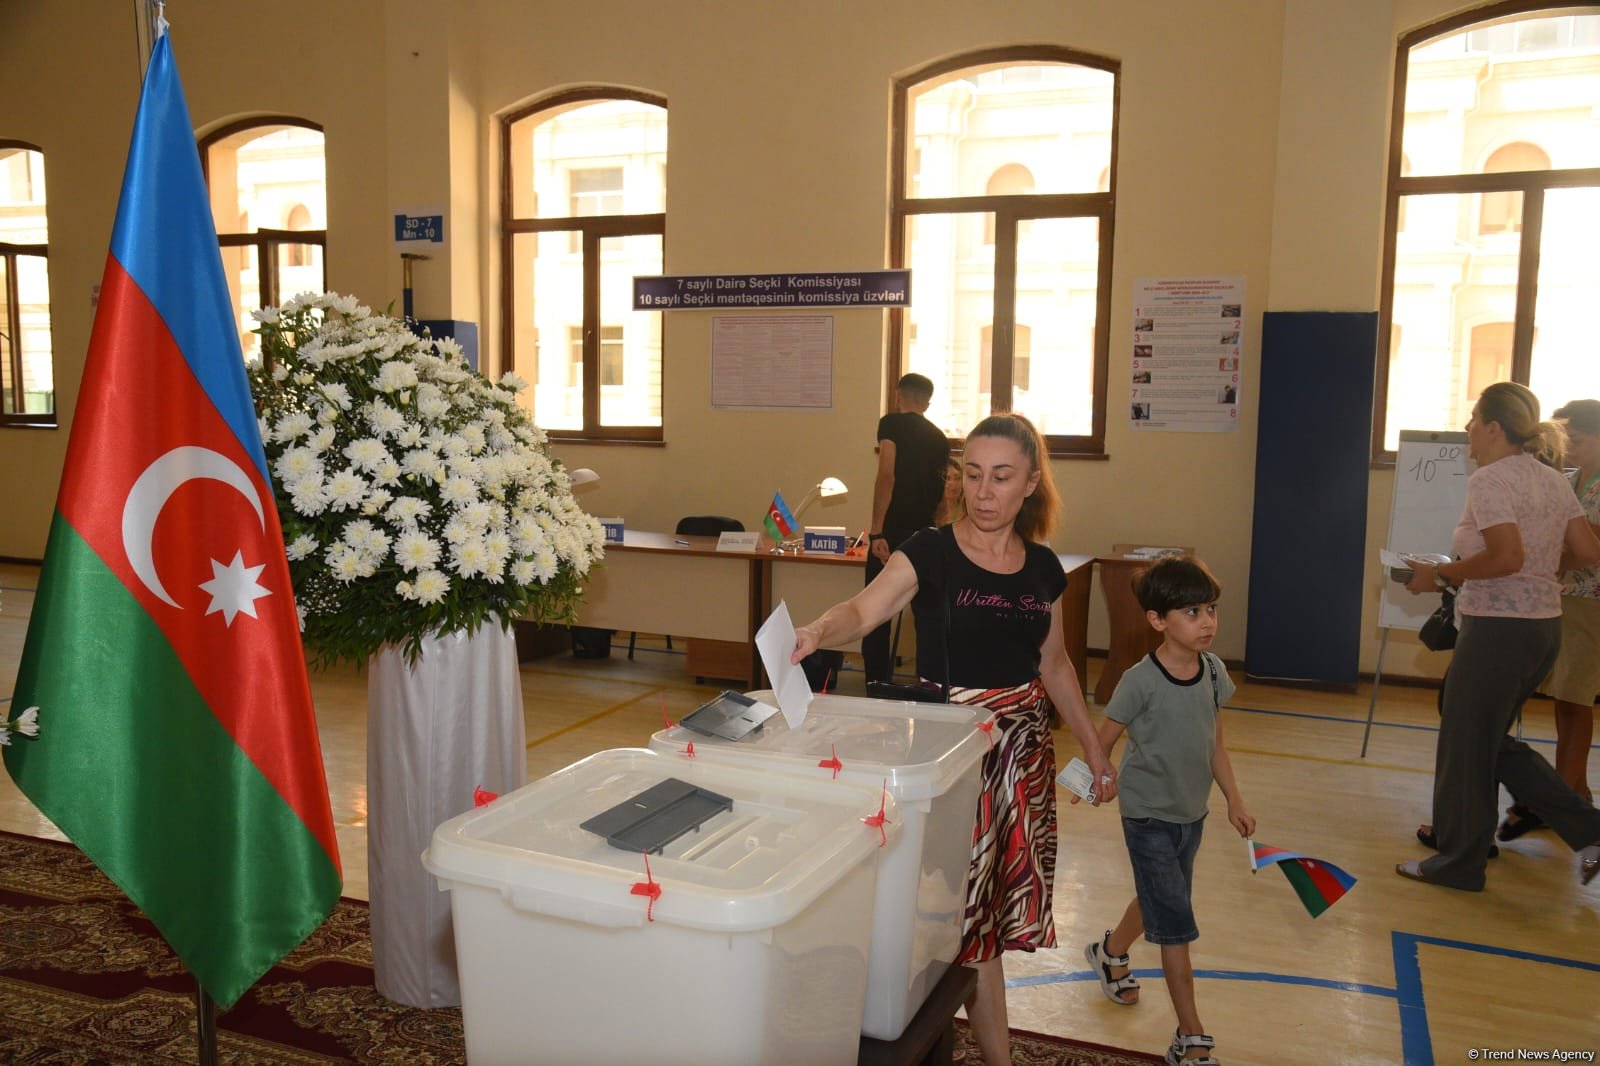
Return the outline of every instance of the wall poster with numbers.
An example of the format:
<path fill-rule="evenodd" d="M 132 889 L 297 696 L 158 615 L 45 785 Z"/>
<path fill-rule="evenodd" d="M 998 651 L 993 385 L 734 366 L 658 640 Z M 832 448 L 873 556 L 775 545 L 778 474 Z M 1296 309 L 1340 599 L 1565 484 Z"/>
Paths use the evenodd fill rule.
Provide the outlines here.
<path fill-rule="evenodd" d="M 1241 388 L 1240 358 L 1245 286 L 1244 277 L 1139 278 L 1134 284 L 1129 419 L 1133 428 L 1140 431 L 1230 432 L 1238 428 Z"/>

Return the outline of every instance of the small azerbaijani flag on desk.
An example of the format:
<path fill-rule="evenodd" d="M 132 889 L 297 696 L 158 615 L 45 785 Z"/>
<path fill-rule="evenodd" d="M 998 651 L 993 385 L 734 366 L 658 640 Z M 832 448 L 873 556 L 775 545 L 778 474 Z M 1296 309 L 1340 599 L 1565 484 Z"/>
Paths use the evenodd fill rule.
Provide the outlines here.
<path fill-rule="evenodd" d="M 764 525 L 769 535 L 775 540 L 780 540 L 793 535 L 797 526 L 795 518 L 787 506 L 780 492 L 777 492 L 764 518 Z"/>
<path fill-rule="evenodd" d="M 1337 866 L 1294 852 L 1248 840 L 1252 873 L 1275 864 L 1284 874 L 1313 918 L 1318 917 L 1346 894 L 1356 882 L 1355 878 Z"/>

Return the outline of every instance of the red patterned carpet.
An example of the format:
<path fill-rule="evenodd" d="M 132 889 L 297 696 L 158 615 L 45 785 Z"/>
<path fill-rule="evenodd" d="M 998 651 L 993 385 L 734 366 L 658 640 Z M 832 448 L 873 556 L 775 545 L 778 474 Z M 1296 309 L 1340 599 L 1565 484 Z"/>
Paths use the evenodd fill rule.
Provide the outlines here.
<path fill-rule="evenodd" d="M 0 1062 L 52 1066 L 161 1066 L 197 1062 L 193 982 L 144 916 L 80 853 L 70 845 L 0 832 Z M 233 1008 L 218 1015 L 219 1059 L 230 1066 L 317 1066 L 340 1063 L 440 1066 L 465 1062 L 460 1011 L 453 1009 L 426 1010 L 397 1006 L 377 994 L 372 983 L 367 904 L 345 898 L 318 931 L 263 978 Z M 1126 1066 L 1160 1059 L 1016 1031 L 1012 1049 L 1018 1066 Z M 956 1062 L 981 1062 L 959 1021 Z"/>

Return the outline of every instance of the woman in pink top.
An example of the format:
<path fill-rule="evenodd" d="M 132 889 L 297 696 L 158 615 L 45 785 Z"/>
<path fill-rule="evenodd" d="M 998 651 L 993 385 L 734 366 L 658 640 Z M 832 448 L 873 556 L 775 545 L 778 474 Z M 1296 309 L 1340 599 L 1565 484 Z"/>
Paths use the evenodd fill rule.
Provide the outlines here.
<path fill-rule="evenodd" d="M 1600 561 L 1600 544 L 1560 468 L 1566 439 L 1559 425 L 1540 421 L 1538 399 L 1523 386 L 1504 381 L 1484 389 L 1466 426 L 1471 454 L 1479 466 L 1469 479 L 1466 504 L 1452 539 L 1457 561 L 1417 569 L 1409 588 L 1418 593 L 1459 585 L 1456 603 L 1460 634 L 1443 689 L 1441 723 L 1436 755 L 1433 839 L 1439 854 L 1395 867 L 1402 877 L 1470 891 L 1482 890 L 1497 818 L 1498 783 L 1503 784 L 1580 854 L 1579 878 L 1586 885 L 1600 869 L 1600 812 L 1576 795 L 1542 756 L 1508 732 L 1523 704 L 1551 669 L 1560 645 L 1562 605 L 1557 572 Z"/>

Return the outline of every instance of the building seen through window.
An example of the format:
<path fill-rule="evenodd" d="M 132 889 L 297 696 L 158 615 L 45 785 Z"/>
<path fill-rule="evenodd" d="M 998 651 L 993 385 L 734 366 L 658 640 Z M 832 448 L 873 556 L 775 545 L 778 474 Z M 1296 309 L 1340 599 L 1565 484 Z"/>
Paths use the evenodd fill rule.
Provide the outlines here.
<path fill-rule="evenodd" d="M 502 212 L 509 239 L 503 267 L 508 319 L 506 366 L 533 386 L 522 395 L 538 425 L 554 436 L 599 439 L 661 440 L 661 311 L 632 311 L 632 278 L 662 273 L 668 114 L 659 97 L 599 88 L 560 94 L 505 118 L 502 131 L 509 193 Z"/>
<path fill-rule="evenodd" d="M 0 424 L 54 424 L 55 409 L 48 259 L 48 226 L 43 153 L 33 146 L 0 139 Z"/>
<path fill-rule="evenodd" d="M 1116 62 L 1054 48 L 1019 48 L 954 58 L 913 73 L 895 86 L 895 166 L 892 209 L 892 265 L 911 268 L 917 300 L 891 317 L 891 380 L 907 370 L 923 373 L 937 385 L 928 417 L 954 437 L 993 411 L 1018 411 L 1035 421 L 1056 453 L 1103 453 L 1113 207 Z"/>
<path fill-rule="evenodd" d="M 1396 81 L 1396 155 L 1391 163 L 1390 222 L 1381 325 L 1387 359 L 1379 362 L 1374 448 L 1378 453 L 1395 451 L 1401 430 L 1461 429 L 1483 387 L 1500 379 L 1528 384 L 1548 412 L 1571 399 L 1600 396 L 1600 359 L 1596 359 L 1591 309 L 1600 303 L 1600 273 L 1593 268 L 1593 249 L 1600 245 L 1600 54 L 1600 13 L 1513 3 L 1475 11 L 1480 22 L 1463 15 L 1405 36 L 1401 42 Z"/>
<path fill-rule="evenodd" d="M 298 119 L 280 118 L 232 124 L 203 138 L 200 147 L 229 290 L 246 359 L 259 354 L 259 342 L 251 312 L 305 292 L 323 292 L 327 288 L 324 256 L 327 232 L 325 146 L 323 131 Z"/>

